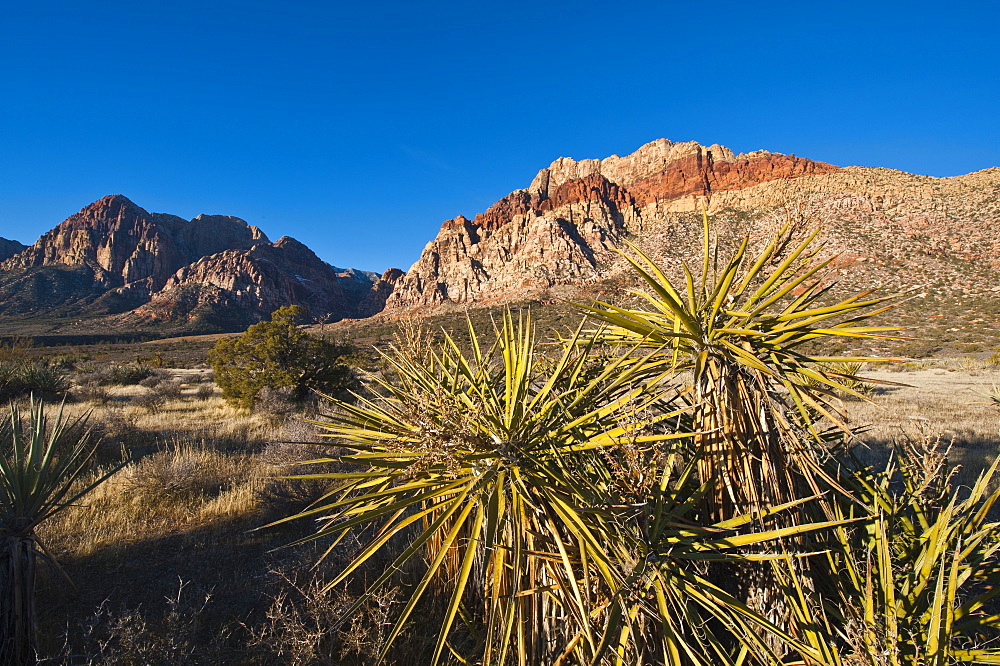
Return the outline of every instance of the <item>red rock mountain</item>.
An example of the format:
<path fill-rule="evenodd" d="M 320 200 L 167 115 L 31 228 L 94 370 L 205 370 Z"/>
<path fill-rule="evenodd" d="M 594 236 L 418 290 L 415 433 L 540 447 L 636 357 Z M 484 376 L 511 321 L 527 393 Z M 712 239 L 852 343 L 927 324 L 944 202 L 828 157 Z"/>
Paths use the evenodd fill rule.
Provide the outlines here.
<path fill-rule="evenodd" d="M 450 304 L 480 304 L 567 295 L 582 288 L 594 288 L 624 272 L 624 261 L 613 251 L 625 237 L 676 268 L 678 260 L 700 250 L 700 208 L 704 203 L 716 219 L 715 230 L 724 236 L 764 239 L 789 220 L 801 227 L 820 225 L 831 252 L 841 252 L 840 263 L 858 265 L 855 276 L 863 284 L 905 288 L 945 279 L 951 289 L 983 292 L 997 282 L 984 283 L 981 274 L 1000 258 L 1000 169 L 995 168 L 955 178 L 930 178 L 882 168 L 840 167 L 808 159 L 762 151 L 737 155 L 725 147 L 673 142 L 661 138 L 626 156 L 580 160 L 562 157 L 540 171 L 527 188 L 515 191 L 470 220 L 460 216 L 446 222 L 387 300 L 387 310 L 398 314 Z M 955 262 L 969 262 L 957 272 Z"/>
<path fill-rule="evenodd" d="M 53 265 L 87 266 L 94 270 L 95 280 L 109 287 L 135 286 L 140 284 L 151 293 L 159 289 L 176 270 L 204 256 L 231 249 L 246 250 L 259 243 L 267 243 L 268 239 L 260 230 L 235 217 L 201 215 L 190 221 L 171 215 L 148 213 L 122 195 L 110 195 L 84 208 L 45 234 L 32 246 L 0 264 L 0 269 L 5 271 Z"/>
<path fill-rule="evenodd" d="M 50 318 L 104 316 L 103 325 L 118 329 L 148 326 L 194 330 L 237 330 L 264 317 L 279 307 L 292 303 L 304 305 L 313 317 L 329 321 L 372 314 L 382 308 L 388 288 L 376 274 L 330 266 L 300 242 L 285 236 L 272 244 L 259 229 L 234 216 L 201 215 L 190 221 L 168 214 L 149 213 L 121 195 L 111 195 L 89 205 L 42 236 L 32 247 L 22 249 L 0 263 L 0 316 Z"/>

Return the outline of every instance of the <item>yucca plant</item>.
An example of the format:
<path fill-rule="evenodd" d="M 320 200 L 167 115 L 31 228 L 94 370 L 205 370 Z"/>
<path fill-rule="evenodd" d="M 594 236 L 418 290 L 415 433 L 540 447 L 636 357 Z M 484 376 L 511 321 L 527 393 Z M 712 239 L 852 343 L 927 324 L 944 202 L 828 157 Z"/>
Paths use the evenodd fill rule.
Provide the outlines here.
<path fill-rule="evenodd" d="M 820 421 L 848 429 L 835 403 L 837 392 L 863 397 L 851 385 L 858 377 L 822 369 L 822 364 L 877 362 L 881 358 L 821 356 L 807 351 L 807 345 L 829 338 L 882 338 L 894 327 L 860 325 L 864 320 L 887 310 L 890 296 L 869 299 L 870 291 L 830 303 L 832 285 L 821 280 L 832 259 L 820 260 L 816 230 L 796 245 L 788 228 L 783 229 L 755 257 L 750 254 L 747 236 L 728 260 L 720 262 L 718 245 L 713 241 L 708 216 L 703 214 L 703 262 L 697 275 L 683 262 L 683 285 L 677 286 L 653 260 L 632 244 L 627 244 L 636 258 L 625 256 L 650 290 L 632 292 L 646 302 L 646 309 L 629 309 L 598 301 L 582 306 L 590 316 L 609 324 L 601 340 L 660 350 L 661 364 L 676 372 L 688 373 L 694 403 L 695 445 L 701 482 L 714 484 L 708 503 L 715 520 L 722 521 L 820 493 L 824 486 L 817 479 L 833 482 L 823 469 L 825 430 Z"/>
<path fill-rule="evenodd" d="M 958 663 L 1000 663 L 1000 609 L 995 602 L 1000 594 L 1000 524 L 988 519 L 1000 496 L 1000 489 L 990 490 L 996 483 L 1000 460 L 995 461 L 970 488 L 952 488 L 946 453 L 937 442 L 922 446 L 907 443 L 895 449 L 883 470 L 861 469 L 850 479 L 863 508 L 856 504 L 840 506 L 843 515 L 869 513 L 863 528 L 837 527 L 835 546 L 829 553 L 831 593 L 837 600 L 838 620 L 853 663 L 898 666 L 920 665 L 935 666 Z"/>
<path fill-rule="evenodd" d="M 322 521 L 314 538 L 334 536 L 333 549 L 350 529 L 368 528 L 369 541 L 329 585 L 354 578 L 382 552 L 393 560 L 357 598 L 344 620 L 403 573 L 417 571 L 408 600 L 397 617 L 381 656 L 388 655 L 408 619 L 435 613 L 441 618 L 431 662 L 450 657 L 462 663 L 503 664 L 612 663 L 645 664 L 771 664 L 776 653 L 764 636 L 801 653 L 811 649 L 700 574 L 706 563 L 771 557 L 753 548 L 830 525 L 822 524 L 759 528 L 811 498 L 702 526 L 701 498 L 711 488 L 695 482 L 695 464 L 680 457 L 673 443 L 691 436 L 683 420 L 691 407 L 670 388 L 671 375 L 655 376 L 656 354 L 594 357 L 594 337 L 577 332 L 554 356 L 541 354 L 528 318 L 516 321 L 508 312 L 495 330 L 496 342 L 486 347 L 470 324 L 471 351 L 464 353 L 447 333 L 442 346 L 419 345 L 419 350 L 396 349 L 385 357 L 386 377 L 372 376 L 374 398 L 360 396 L 356 404 L 332 400 L 338 413 L 316 424 L 348 452 L 337 460 L 355 465 L 355 471 L 304 476 L 339 480 L 342 485 L 314 507 L 291 519 L 312 516 Z"/>
<path fill-rule="evenodd" d="M 340 489 L 298 517 L 315 516 L 325 521 L 315 536 L 342 535 L 354 527 L 374 526 L 370 541 L 330 585 L 344 582 L 381 551 L 392 552 L 393 562 L 357 599 L 348 616 L 408 566 L 423 569 L 389 635 L 382 657 L 388 653 L 404 626 L 418 608 L 435 608 L 429 597 L 444 598 L 441 624 L 431 660 L 436 663 L 450 652 L 480 655 L 483 664 L 550 664 L 563 652 L 593 652 L 597 644 L 590 615 L 595 610 L 593 570 L 610 567 L 601 542 L 580 510 L 578 481 L 602 461 L 599 450 L 622 442 L 651 443 L 677 436 L 665 425 L 678 414 L 660 394 L 651 399 L 637 379 L 645 363 L 624 357 L 596 366 L 584 340 L 549 357 L 541 354 L 528 316 L 516 321 L 508 312 L 496 327 L 496 342 L 484 347 L 470 322 L 471 350 L 463 353 L 448 334 L 442 346 L 417 352 L 397 349 L 385 357 L 389 378 L 371 376 L 374 397 L 359 396 L 356 404 L 331 399 L 337 413 L 317 425 L 349 452 L 338 460 L 355 465 L 356 471 L 316 476 L 341 480 Z"/>
<path fill-rule="evenodd" d="M 34 589 L 36 563 L 39 557 L 58 566 L 34 532 L 40 524 L 73 504 L 112 474 L 113 470 L 80 487 L 77 483 L 94 453 L 96 444 L 86 427 L 86 418 L 65 419 L 61 407 L 54 418 L 47 417 L 43 402 L 31 399 L 27 415 L 15 404 L 10 405 L 9 418 L 0 424 L 0 558 L 0 628 L 2 635 L 0 646 L 0 664 L 34 664 L 36 659 Z"/>
<path fill-rule="evenodd" d="M 0 361 L 0 400 L 8 400 L 21 397 L 33 393 L 47 397 L 53 397 L 63 395 L 69 390 L 70 384 L 66 373 L 58 368 L 39 361 L 21 361 Z"/>
<path fill-rule="evenodd" d="M 825 663 L 822 647 L 799 639 L 711 579 L 709 565 L 769 561 L 792 561 L 809 553 L 775 552 L 774 546 L 787 539 L 844 525 L 846 521 L 822 521 L 778 527 L 779 519 L 817 498 L 807 498 L 708 525 L 700 515 L 701 499 L 711 488 L 697 485 L 697 461 L 677 452 L 653 463 L 629 455 L 632 465 L 612 464 L 607 469 L 606 493 L 620 503 L 589 511 L 595 515 L 593 529 L 599 530 L 619 577 L 607 585 L 615 592 L 609 601 L 600 645 L 592 663 L 697 665 L 732 664 L 767 666 L 780 663 L 787 654 L 798 655 L 811 664 Z M 617 472 L 624 467 L 632 472 L 624 475 Z"/>

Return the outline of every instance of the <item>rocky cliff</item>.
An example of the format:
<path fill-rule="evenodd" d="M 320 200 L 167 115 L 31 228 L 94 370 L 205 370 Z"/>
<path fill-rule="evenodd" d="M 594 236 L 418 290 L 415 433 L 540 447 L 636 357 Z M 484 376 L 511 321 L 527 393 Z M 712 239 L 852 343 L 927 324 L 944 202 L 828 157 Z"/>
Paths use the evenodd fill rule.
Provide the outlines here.
<path fill-rule="evenodd" d="M 122 195 L 111 195 L 93 203 L 47 232 L 30 248 L 23 247 L 0 264 L 0 317 L 101 318 L 102 325 L 118 329 L 150 327 L 184 330 L 238 330 L 265 317 L 280 306 L 295 303 L 305 306 L 312 317 L 329 321 L 373 313 L 383 307 L 387 290 L 378 275 L 350 269 L 338 269 L 320 260 L 308 247 L 286 236 L 272 244 L 261 230 L 236 217 L 203 214 L 189 221 L 172 215 L 147 212 Z"/>
<path fill-rule="evenodd" d="M 84 208 L 42 236 L 35 244 L 0 264 L 1 271 L 21 270 L 44 266 L 86 266 L 93 270 L 95 281 L 109 288 L 140 285 L 151 294 L 161 288 L 176 270 L 206 255 L 229 249 L 248 249 L 259 243 L 267 243 L 268 239 L 261 231 L 238 218 L 225 216 L 199 216 L 192 220 L 184 220 L 173 215 L 150 214 L 122 195 L 110 195 Z"/>
<path fill-rule="evenodd" d="M 204 257 L 174 273 L 148 303 L 132 311 L 129 316 L 139 320 L 172 322 L 207 318 L 218 319 L 244 326 L 259 320 L 260 316 L 292 303 L 303 305 L 315 319 L 333 321 L 358 315 L 360 302 L 370 295 L 379 276 L 354 270 L 339 270 L 322 261 L 305 245 L 289 237 L 283 237 L 272 244 L 260 243 L 247 250 L 229 250 Z"/>
<path fill-rule="evenodd" d="M 789 221 L 803 228 L 821 224 L 830 252 L 841 252 L 844 264 L 863 265 L 858 277 L 863 282 L 905 288 L 951 273 L 953 261 L 996 264 L 1000 249 L 1000 168 L 953 178 L 929 178 L 886 169 L 853 167 L 843 168 L 812 160 L 763 151 L 737 155 L 725 147 L 671 142 L 661 138 L 626 156 L 583 160 L 561 158 L 539 172 L 527 188 L 513 192 L 470 220 L 462 216 L 446 221 L 386 302 L 390 311 L 402 313 L 453 303 L 487 303 L 566 293 L 574 288 L 593 288 L 623 272 L 624 263 L 614 250 L 625 237 L 674 266 L 700 248 L 700 207 L 705 204 L 717 220 L 715 228 L 723 236 L 764 238 Z M 963 278 L 973 287 L 972 271 Z"/>

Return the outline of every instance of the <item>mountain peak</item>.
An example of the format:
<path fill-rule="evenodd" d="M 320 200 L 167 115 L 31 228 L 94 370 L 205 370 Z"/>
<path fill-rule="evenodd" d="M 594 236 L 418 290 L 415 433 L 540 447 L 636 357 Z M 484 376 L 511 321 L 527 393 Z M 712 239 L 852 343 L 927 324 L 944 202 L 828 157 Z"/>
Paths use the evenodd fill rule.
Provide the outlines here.
<path fill-rule="evenodd" d="M 103 197 L 81 209 L 80 213 L 95 210 L 103 210 L 115 208 L 120 209 L 131 209 L 145 213 L 146 212 L 123 194 L 111 194 Z"/>

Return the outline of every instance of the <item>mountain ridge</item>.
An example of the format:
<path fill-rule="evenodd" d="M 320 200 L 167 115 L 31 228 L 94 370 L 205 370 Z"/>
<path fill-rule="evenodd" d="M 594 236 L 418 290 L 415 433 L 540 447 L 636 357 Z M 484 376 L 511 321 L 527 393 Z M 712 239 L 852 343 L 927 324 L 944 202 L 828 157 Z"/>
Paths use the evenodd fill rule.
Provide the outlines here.
<path fill-rule="evenodd" d="M 222 215 L 200 215 L 190 220 L 163 213 L 148 213 L 122 194 L 105 196 L 80 210 L 40 237 L 32 246 L 23 248 L 0 262 L 0 316 L 10 323 L 20 318 L 48 319 L 83 318 L 92 324 L 117 328 L 168 327 L 184 332 L 238 330 L 267 316 L 277 308 L 294 302 L 305 306 L 311 316 L 331 321 L 368 314 L 382 306 L 377 295 L 385 291 L 378 275 L 353 269 L 338 269 L 321 260 L 303 244 L 285 235 L 273 244 L 260 229 L 239 218 Z"/>
<path fill-rule="evenodd" d="M 625 238 L 665 261 L 672 271 L 701 246 L 699 210 L 703 204 L 716 220 L 714 227 L 726 236 L 767 237 L 794 216 L 798 226 L 825 226 L 823 236 L 832 252 L 844 252 L 848 263 L 864 265 L 859 275 L 877 285 L 901 289 L 948 270 L 947 261 L 960 260 L 991 270 L 1000 254 L 1000 233 L 993 222 L 1000 220 L 1000 168 L 989 168 L 961 176 L 938 178 L 873 167 L 840 167 L 791 155 L 759 151 L 737 155 L 727 148 L 658 139 L 623 157 L 615 155 L 602 160 L 559 158 L 538 172 L 528 187 L 516 190 L 470 220 L 461 215 L 445 222 L 388 299 L 386 312 L 394 315 L 417 314 L 448 306 L 473 306 L 532 297 L 545 298 L 588 289 L 623 272 L 626 264 L 616 252 Z"/>
<path fill-rule="evenodd" d="M 758 245 L 788 224 L 800 235 L 820 225 L 836 278 L 859 290 L 876 287 L 903 292 L 920 288 L 928 302 L 949 303 L 974 299 L 1000 323 L 1000 222 L 1000 166 L 940 179 L 881 167 L 841 167 L 806 158 L 760 150 L 738 155 L 724 146 L 657 139 L 626 155 L 595 159 L 558 158 L 537 172 L 526 187 L 513 191 L 470 219 L 461 215 L 445 221 L 408 272 L 390 268 L 381 275 L 331 266 L 300 242 L 285 235 L 273 243 L 256 227 L 237 217 L 201 215 L 191 220 L 145 211 L 122 195 L 109 195 L 79 211 L 27 247 L 0 262 L 0 321 L 53 319 L 58 328 L 71 319 L 120 330 L 148 329 L 194 332 L 237 330 L 292 301 L 306 306 L 316 321 L 433 314 L 451 309 L 560 298 L 585 298 L 630 286 L 627 263 L 618 253 L 628 239 L 663 264 L 668 273 L 679 275 L 681 263 L 701 251 L 701 206 L 713 216 L 713 233 L 730 245 L 747 235 Z"/>

